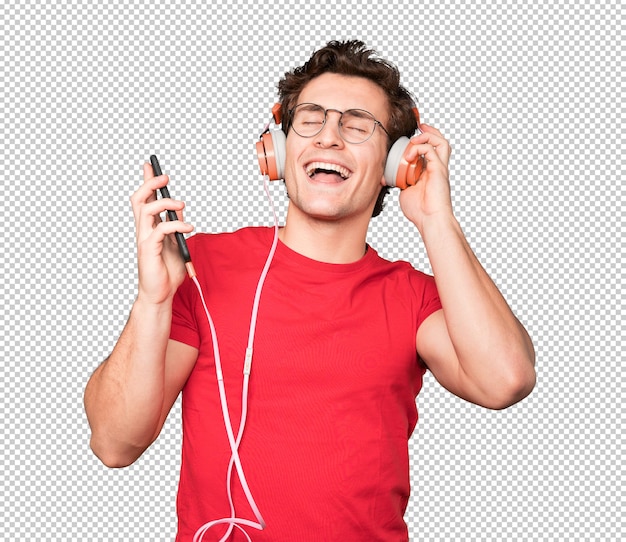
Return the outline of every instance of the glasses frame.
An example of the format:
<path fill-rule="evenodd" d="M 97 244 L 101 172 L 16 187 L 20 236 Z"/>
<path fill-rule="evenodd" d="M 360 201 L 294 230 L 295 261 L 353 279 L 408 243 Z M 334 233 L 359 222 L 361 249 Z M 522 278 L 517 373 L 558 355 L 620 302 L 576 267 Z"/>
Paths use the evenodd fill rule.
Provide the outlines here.
<path fill-rule="evenodd" d="M 376 119 L 373 114 L 366 110 L 358 108 L 354 108 L 343 111 L 333 108 L 324 109 L 321 105 L 310 102 L 303 102 L 296 105 L 291 109 L 289 111 L 290 122 L 288 127 L 292 128 L 297 135 L 304 138 L 309 138 L 314 137 L 321 133 L 326 125 L 328 112 L 330 111 L 339 113 L 340 116 L 338 120 L 338 132 L 343 141 L 350 144 L 359 145 L 364 143 L 370 139 L 376 131 L 376 127 L 379 126 L 390 139 L 390 135 L 381 122 Z M 355 111 L 366 113 L 374 122 L 374 126 L 368 137 L 362 141 L 357 142 L 349 141 L 344 137 L 341 126 L 341 121 L 344 114 Z M 293 122 L 295 114 L 297 108 L 304 105 L 316 106 L 324 112 L 324 119 L 320 128 L 316 133 L 309 135 L 301 135 L 296 129 Z"/>

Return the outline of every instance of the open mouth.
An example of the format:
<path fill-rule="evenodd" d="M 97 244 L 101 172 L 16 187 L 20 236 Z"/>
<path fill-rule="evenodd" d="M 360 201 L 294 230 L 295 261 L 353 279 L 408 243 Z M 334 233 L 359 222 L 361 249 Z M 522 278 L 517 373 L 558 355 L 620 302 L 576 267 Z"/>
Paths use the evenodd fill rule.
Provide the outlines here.
<path fill-rule="evenodd" d="M 305 168 L 306 174 L 312 179 L 320 176 L 319 179 L 326 178 L 326 176 L 331 176 L 338 180 L 345 180 L 349 178 L 351 174 L 351 171 L 344 167 L 337 164 L 322 162 L 313 162 L 306 165 Z"/>

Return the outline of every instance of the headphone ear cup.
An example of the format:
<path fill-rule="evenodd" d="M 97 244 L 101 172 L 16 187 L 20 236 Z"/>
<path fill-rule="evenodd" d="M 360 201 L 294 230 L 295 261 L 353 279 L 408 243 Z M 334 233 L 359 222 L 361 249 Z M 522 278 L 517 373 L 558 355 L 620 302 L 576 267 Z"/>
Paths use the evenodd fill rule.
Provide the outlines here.
<path fill-rule="evenodd" d="M 388 154 L 384 172 L 384 176 L 387 186 L 403 189 L 416 184 L 422 172 L 424 165 L 423 157 L 418 155 L 416 159 L 410 162 L 404 156 L 410 141 L 408 137 L 403 136 L 396 141 L 391 148 Z"/>
<path fill-rule="evenodd" d="M 261 135 L 260 139 L 256 144 L 257 157 L 261 173 L 268 176 L 270 180 L 278 180 L 283 179 L 284 175 L 286 148 L 286 137 L 282 129 L 273 129 Z"/>

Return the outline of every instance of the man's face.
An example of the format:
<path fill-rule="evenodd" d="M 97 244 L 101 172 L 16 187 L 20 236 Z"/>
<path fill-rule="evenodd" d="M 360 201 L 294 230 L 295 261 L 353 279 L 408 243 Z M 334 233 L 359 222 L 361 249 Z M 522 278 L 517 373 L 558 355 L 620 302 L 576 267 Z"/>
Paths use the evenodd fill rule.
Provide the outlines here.
<path fill-rule="evenodd" d="M 384 182 L 383 174 L 387 153 L 387 135 L 378 125 L 368 140 L 359 144 L 346 143 L 339 134 L 339 112 L 328 110 L 326 123 L 320 133 L 310 138 L 301 137 L 291 128 L 287 136 L 285 174 L 285 180 L 290 200 L 290 212 L 301 212 L 315 219 L 334 220 L 359 217 L 369 222 L 374 204 Z M 322 108 L 343 111 L 351 109 L 361 109 L 369 112 L 386 127 L 389 119 L 388 102 L 383 90 L 376 84 L 364 78 L 328 73 L 317 77 L 305 85 L 297 102 L 319 104 Z"/>

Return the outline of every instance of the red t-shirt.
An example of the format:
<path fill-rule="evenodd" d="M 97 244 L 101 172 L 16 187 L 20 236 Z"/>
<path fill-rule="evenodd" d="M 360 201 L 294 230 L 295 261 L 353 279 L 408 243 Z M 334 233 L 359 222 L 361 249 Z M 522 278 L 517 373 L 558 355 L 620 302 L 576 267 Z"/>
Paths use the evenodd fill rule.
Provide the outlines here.
<path fill-rule="evenodd" d="M 421 321 L 441 307 L 433 278 L 413 269 L 408 263 L 384 261 L 370 246 L 362 260 L 349 264 L 328 264 L 306 258 L 279 242 L 261 297 L 255 337 L 246 428 L 239 451 L 249 486 L 268 527 L 263 531 L 247 529 L 254 542 L 335 541 L 407 541 L 407 527 L 403 519 L 409 495 L 408 441 L 417 421 L 416 399 L 426 369 L 416 355 L 415 336 Z M 183 435 L 182 460 L 177 504 L 179 523 L 177 541 L 190 541 L 198 528 L 207 522 L 230 516 L 225 483 L 230 452 L 220 407 L 210 329 L 195 286 L 188 278 L 181 286 L 174 300 L 171 338 L 199 348 L 199 358 L 183 390 Z M 233 233 L 211 235 L 199 234 L 189 239 L 189 246 L 211 316 L 216 328 L 232 422 L 236 433 L 241 413 L 242 372 L 255 289 L 272 242 L 273 228 L 246 228 Z M 233 486 L 237 517 L 255 520 L 235 474 Z M 206 533 L 203 541 L 219 540 L 227 526 L 218 526 Z M 235 528 L 231 540 L 245 541 L 244 535 Z"/>

